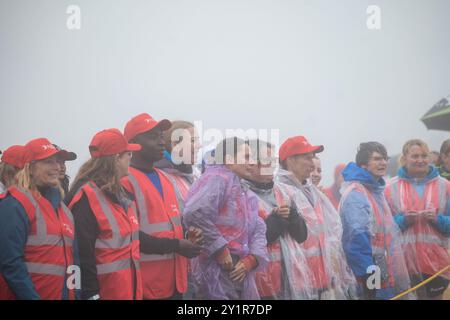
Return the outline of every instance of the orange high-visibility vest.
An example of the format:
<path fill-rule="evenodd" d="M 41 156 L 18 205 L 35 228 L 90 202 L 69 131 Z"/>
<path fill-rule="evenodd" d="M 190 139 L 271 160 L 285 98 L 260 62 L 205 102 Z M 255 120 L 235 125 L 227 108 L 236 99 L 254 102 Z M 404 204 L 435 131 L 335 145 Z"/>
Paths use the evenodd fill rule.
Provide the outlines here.
<path fill-rule="evenodd" d="M 35 289 L 41 299 L 50 300 L 61 300 L 66 283 L 66 276 L 68 276 L 68 267 L 73 265 L 73 252 L 72 247 L 74 239 L 74 227 L 72 214 L 62 201 L 57 211 L 53 207 L 47 199 L 36 192 L 12 187 L 6 192 L 20 202 L 24 209 L 28 217 L 30 225 L 30 230 L 24 250 L 24 256 L 23 258 Z M 14 293 L 10 290 L 4 278 L 0 276 L 0 300 L 11 299 L 15 299 Z M 74 299 L 74 290 L 67 288 L 69 294 L 68 299 Z"/>
<path fill-rule="evenodd" d="M 84 193 L 87 197 L 89 204 L 98 224 L 99 234 L 95 244 L 95 254 L 97 273 L 97 277 L 99 284 L 101 299 L 110 300 L 125 300 L 142 299 L 142 283 L 139 265 L 140 252 L 139 247 L 139 225 L 136 213 L 136 208 L 135 203 L 130 201 L 127 211 L 120 205 L 109 200 L 97 186 L 91 181 L 82 186 L 72 200 L 69 206 L 71 209 L 80 199 Z"/>
<path fill-rule="evenodd" d="M 308 239 L 300 245 L 304 253 L 309 268 L 313 274 L 311 281 L 312 287 L 317 290 L 329 288 L 331 280 L 325 264 L 324 258 L 326 247 L 326 237 L 323 211 L 319 201 L 316 201 L 313 207 L 301 190 L 302 199 L 301 203 L 297 203 L 298 210 L 299 210 L 304 218 L 308 228 Z M 289 187 L 285 190 L 289 193 L 293 192 Z M 292 197 L 293 193 L 289 195 Z"/>
<path fill-rule="evenodd" d="M 381 288 L 393 287 L 395 283 L 393 260 L 391 251 L 392 249 L 392 229 L 394 224 L 389 206 L 385 198 L 383 198 L 383 208 L 380 210 L 378 203 L 370 192 L 361 184 L 353 181 L 345 190 L 341 199 L 341 203 L 343 203 L 350 192 L 354 190 L 364 195 L 370 203 L 370 212 L 373 218 L 373 223 L 371 231 L 371 238 L 372 256 L 375 264 L 385 271 L 385 275 L 381 277 Z"/>
<path fill-rule="evenodd" d="M 184 203 L 187 197 L 188 192 L 190 187 L 190 184 L 183 176 L 168 172 L 164 171 L 165 174 L 172 184 L 175 191 L 179 207 L 181 214 L 183 213 L 184 207 Z"/>
<path fill-rule="evenodd" d="M 135 195 L 137 205 L 140 225 L 140 231 L 155 237 L 177 239 L 183 239 L 183 230 L 181 222 L 181 215 L 179 211 L 176 195 L 173 187 L 170 181 L 161 170 L 155 169 L 160 179 L 163 192 L 163 198 L 153 184 L 145 174 L 133 168 L 129 168 L 129 175 L 122 180 L 124 187 Z M 173 295 L 176 289 L 179 293 L 185 293 L 187 290 L 187 259 L 184 257 L 175 253 L 161 254 L 147 254 L 141 253 L 141 270 L 143 282 L 143 295 L 144 299 L 160 299 L 167 298 Z"/>
<path fill-rule="evenodd" d="M 281 248 L 279 238 L 277 240 L 267 246 L 268 251 L 269 263 L 265 269 L 256 273 L 255 280 L 259 293 L 261 297 L 268 297 L 276 295 L 280 293 L 282 285 L 281 286 L 282 279 Z M 259 199 L 259 216 L 265 220 L 270 215 L 271 209 L 263 200 Z M 274 192 L 277 204 L 281 206 L 283 202 L 283 198 L 279 189 L 274 187 Z"/>
<path fill-rule="evenodd" d="M 422 273 L 428 275 L 432 275 L 440 270 L 450 264 L 450 256 L 448 250 L 448 239 L 426 222 L 421 219 L 402 233 L 402 242 L 407 264 L 408 270 L 412 275 Z M 450 182 L 439 176 L 427 182 L 422 199 L 417 193 L 411 183 L 405 179 L 397 177 L 392 179 L 385 192 L 393 213 L 395 215 L 400 213 L 404 214 L 409 210 L 413 210 L 420 211 L 428 209 L 432 209 L 436 211 L 436 215 L 445 213 L 447 203 L 447 198 L 450 193 Z"/>

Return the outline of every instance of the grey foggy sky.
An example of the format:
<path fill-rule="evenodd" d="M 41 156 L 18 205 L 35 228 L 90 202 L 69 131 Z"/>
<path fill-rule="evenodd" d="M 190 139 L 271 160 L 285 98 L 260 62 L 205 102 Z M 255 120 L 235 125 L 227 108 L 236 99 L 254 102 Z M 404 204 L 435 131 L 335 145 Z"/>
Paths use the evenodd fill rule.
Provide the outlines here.
<path fill-rule="evenodd" d="M 418 119 L 437 101 L 450 93 L 450 0 L 416 0 L 274 1 L 259 0 L 113 1 L 102 0 L 40 1 L 0 0 L 0 150 L 12 144 L 22 144 L 32 138 L 45 136 L 54 142 L 79 154 L 79 160 L 68 165 L 72 177 L 76 168 L 89 157 L 87 147 L 93 134 L 101 129 L 115 127 L 122 130 L 127 120 L 138 113 L 147 112 L 156 118 L 202 120 L 204 129 L 249 128 L 280 129 L 281 142 L 289 136 L 304 134 L 313 144 L 325 144 L 325 152 L 321 154 L 326 184 L 331 181 L 331 173 L 336 163 L 353 160 L 357 145 L 362 141 L 377 140 L 385 144 L 391 154 L 398 153 L 406 140 L 418 137 L 428 142 L 432 149 L 438 149 L 442 141 L 450 136 L 448 132 L 428 131 Z M 381 9 L 381 31 L 371 31 L 366 28 L 366 7 L 377 4 Z M 72 3 L 81 8 L 81 30 L 69 31 L 66 26 L 66 9 Z"/>

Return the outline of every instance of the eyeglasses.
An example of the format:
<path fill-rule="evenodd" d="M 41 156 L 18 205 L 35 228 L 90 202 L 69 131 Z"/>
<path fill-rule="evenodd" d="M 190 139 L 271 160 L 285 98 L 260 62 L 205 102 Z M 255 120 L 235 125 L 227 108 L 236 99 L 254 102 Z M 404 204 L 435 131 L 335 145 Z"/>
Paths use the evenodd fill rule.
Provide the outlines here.
<path fill-rule="evenodd" d="M 377 156 L 373 157 L 372 157 L 369 159 L 377 162 L 380 162 L 384 160 L 385 161 L 389 161 L 390 159 L 390 157 L 386 157 Z"/>

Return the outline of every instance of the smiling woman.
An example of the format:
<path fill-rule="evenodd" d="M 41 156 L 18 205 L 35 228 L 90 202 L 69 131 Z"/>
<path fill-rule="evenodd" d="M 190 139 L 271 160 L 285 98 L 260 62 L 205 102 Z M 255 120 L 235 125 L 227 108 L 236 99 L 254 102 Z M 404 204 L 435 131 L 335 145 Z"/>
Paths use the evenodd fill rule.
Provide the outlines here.
<path fill-rule="evenodd" d="M 72 214 L 62 201 L 63 194 L 58 179 L 59 171 L 58 156 L 60 152 L 45 137 L 28 142 L 25 146 L 24 167 L 17 175 L 17 185 L 9 188 L 5 198 L 0 205 L 0 299 L 74 299 L 73 288 L 68 287 L 65 280 L 68 268 L 73 264 L 73 257 L 72 244 L 74 240 L 74 231 Z"/>

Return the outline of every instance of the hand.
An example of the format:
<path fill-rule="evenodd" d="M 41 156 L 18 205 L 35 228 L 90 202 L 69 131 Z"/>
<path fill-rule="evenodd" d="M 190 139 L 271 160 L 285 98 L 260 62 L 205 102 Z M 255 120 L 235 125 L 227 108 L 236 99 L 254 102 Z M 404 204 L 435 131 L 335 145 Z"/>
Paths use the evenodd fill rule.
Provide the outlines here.
<path fill-rule="evenodd" d="M 426 222 L 430 223 L 432 225 L 436 225 L 437 223 L 437 216 L 435 212 L 435 210 L 428 210 L 423 212 L 423 216 Z"/>
<path fill-rule="evenodd" d="M 230 273 L 230 278 L 233 282 L 234 281 L 242 282 L 245 278 L 247 274 L 247 269 L 245 265 L 240 261 L 238 261 L 233 269 Z"/>
<path fill-rule="evenodd" d="M 420 214 L 416 211 L 410 210 L 412 211 L 408 211 L 405 215 L 405 224 L 408 226 L 410 226 L 416 223 L 418 219 L 419 215 L 417 214 Z"/>
<path fill-rule="evenodd" d="M 193 243 L 194 244 L 198 245 L 202 245 L 203 243 L 203 232 L 201 229 L 193 227 L 189 227 L 189 229 L 187 233 L 187 239 Z"/>
<path fill-rule="evenodd" d="M 192 258 L 198 256 L 201 250 L 201 247 L 197 245 L 186 239 L 179 239 L 179 246 L 177 252 L 178 253 L 183 256 L 188 258 Z"/>
<path fill-rule="evenodd" d="M 233 261 L 228 249 L 223 249 L 227 251 L 225 251 L 218 255 L 220 256 L 217 257 L 217 261 L 221 268 L 225 270 L 232 270 L 233 268 Z"/>
<path fill-rule="evenodd" d="M 289 217 L 290 211 L 290 207 L 286 205 L 283 205 L 275 209 L 274 213 L 278 215 L 282 218 L 287 219 Z"/>

